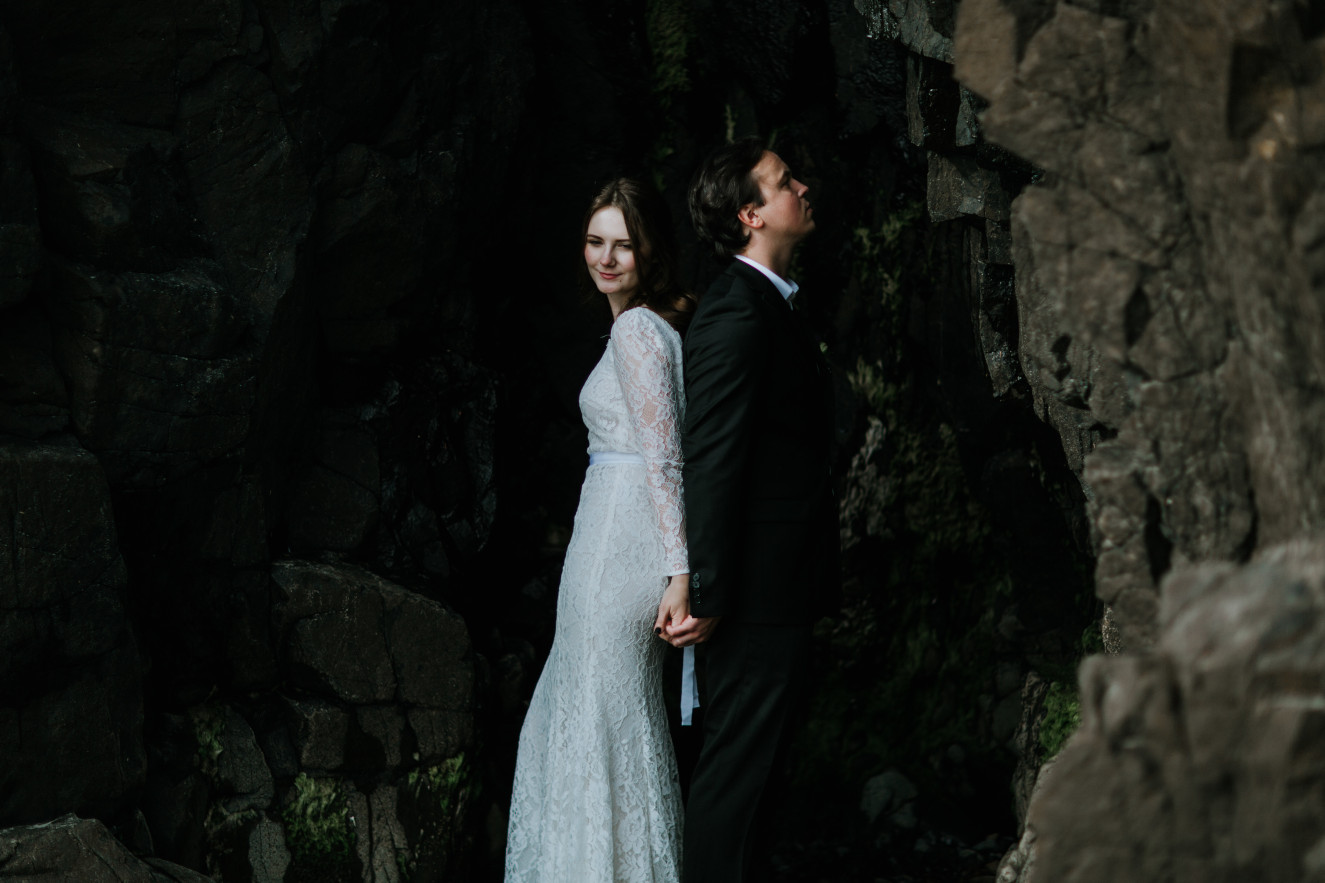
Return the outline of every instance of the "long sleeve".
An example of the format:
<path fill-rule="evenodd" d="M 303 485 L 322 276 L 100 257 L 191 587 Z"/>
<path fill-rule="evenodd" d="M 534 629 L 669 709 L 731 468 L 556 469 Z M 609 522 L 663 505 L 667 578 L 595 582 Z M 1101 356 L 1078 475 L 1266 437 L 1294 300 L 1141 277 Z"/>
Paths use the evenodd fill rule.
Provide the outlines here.
<path fill-rule="evenodd" d="M 611 337 L 615 367 L 632 425 L 646 467 L 648 488 L 657 513 L 669 576 L 689 572 L 684 501 L 682 482 L 683 462 L 680 434 L 684 400 L 678 363 L 679 347 L 670 346 L 665 331 L 644 307 L 637 307 L 621 314 L 613 325 Z"/>
<path fill-rule="evenodd" d="M 747 482 L 747 461 L 753 433 L 752 409 L 760 387 L 760 371 L 767 353 L 766 335 L 757 307 L 746 297 L 732 295 L 714 299 L 691 325 L 686 340 L 685 373 L 688 400 L 684 447 L 686 459 L 685 480 L 688 488 L 689 522 L 694 539 L 691 543 L 691 611 L 697 616 L 725 615 L 735 600 L 735 584 L 741 577 L 738 556 L 746 520 L 740 501 Z"/>

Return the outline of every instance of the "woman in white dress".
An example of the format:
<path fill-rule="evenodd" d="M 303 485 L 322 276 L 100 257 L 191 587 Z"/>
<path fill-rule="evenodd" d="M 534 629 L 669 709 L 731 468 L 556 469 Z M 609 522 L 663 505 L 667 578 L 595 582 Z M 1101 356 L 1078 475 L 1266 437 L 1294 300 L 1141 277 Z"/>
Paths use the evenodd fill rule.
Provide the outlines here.
<path fill-rule="evenodd" d="M 509 883 L 673 883 L 679 880 L 682 813 L 678 775 L 661 694 L 661 667 L 666 645 L 656 631 L 688 615 L 689 583 L 681 477 L 680 433 L 684 408 L 680 334 L 695 304 L 678 282 L 676 250 L 666 210 L 656 194 L 633 179 L 618 179 L 598 193 L 585 216 L 582 241 L 587 274 L 611 306 L 614 322 L 606 350 L 584 385 L 578 401 L 588 430 L 590 459 L 561 576 L 554 641 L 527 712 L 520 739 L 508 832 L 505 880 Z"/>

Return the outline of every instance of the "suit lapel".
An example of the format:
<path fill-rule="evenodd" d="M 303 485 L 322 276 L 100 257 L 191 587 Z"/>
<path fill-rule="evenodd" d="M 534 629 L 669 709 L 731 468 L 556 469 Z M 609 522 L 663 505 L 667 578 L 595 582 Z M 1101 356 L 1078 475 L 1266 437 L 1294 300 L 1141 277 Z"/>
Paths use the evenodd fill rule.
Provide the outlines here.
<path fill-rule="evenodd" d="M 769 307 L 779 318 L 780 323 L 787 328 L 787 345 L 801 347 L 811 355 L 817 375 L 823 376 L 827 374 L 828 367 L 817 341 L 805 322 L 803 315 L 794 310 L 768 277 L 755 268 L 734 258 L 728 272 L 735 273 L 747 282 L 750 287 L 758 292 Z"/>
<path fill-rule="evenodd" d="M 743 261 L 733 258 L 728 272 L 734 273 L 741 278 L 753 289 L 759 292 L 769 305 L 778 307 L 782 311 L 790 313 L 791 309 L 770 279 L 761 272 Z"/>

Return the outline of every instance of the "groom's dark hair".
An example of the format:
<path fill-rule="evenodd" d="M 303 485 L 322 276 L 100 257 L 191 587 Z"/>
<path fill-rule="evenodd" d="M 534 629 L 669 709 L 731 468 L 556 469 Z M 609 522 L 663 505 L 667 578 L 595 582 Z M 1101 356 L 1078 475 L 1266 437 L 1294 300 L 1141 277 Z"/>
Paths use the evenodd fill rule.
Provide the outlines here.
<path fill-rule="evenodd" d="M 720 257 L 731 257 L 741 252 L 747 244 L 748 232 L 737 216 L 741 207 L 748 204 L 763 205 L 763 199 L 752 171 L 762 158 L 765 148 L 763 140 L 755 136 L 749 136 L 722 146 L 709 154 L 695 173 L 688 194 L 688 205 L 695 231 L 701 240 L 710 243 Z"/>

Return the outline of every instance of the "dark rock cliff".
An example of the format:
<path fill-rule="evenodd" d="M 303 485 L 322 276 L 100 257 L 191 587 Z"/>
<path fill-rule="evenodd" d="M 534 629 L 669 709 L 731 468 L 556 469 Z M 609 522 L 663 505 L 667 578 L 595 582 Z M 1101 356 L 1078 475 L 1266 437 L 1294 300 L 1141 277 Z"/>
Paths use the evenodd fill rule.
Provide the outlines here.
<path fill-rule="evenodd" d="M 520 16 L 499 3 L 435 8 L 425 5 L 212 2 L 183 6 L 151 1 L 122 5 L 9 3 L 0 14 L 0 255 L 0 458 L 4 474 L 0 641 L 7 679 L 0 717 L 2 825 L 38 823 L 69 811 L 103 820 L 132 849 L 232 879 L 294 879 L 300 874 L 464 874 L 472 854 L 476 661 L 465 623 L 448 603 L 454 574 L 484 545 L 492 526 L 495 375 L 474 359 L 469 216 L 503 178 L 518 124 L 510 103 L 530 77 Z M 25 876 L 30 849 L 21 833 L 0 874 Z M 104 837 L 78 826 L 58 836 Z"/>
<path fill-rule="evenodd" d="M 107 857 L 109 880 L 487 879 L 498 861 L 514 735 L 550 634 L 557 577 L 584 459 L 575 392 L 600 351 L 607 315 L 575 286 L 579 214 L 596 184 L 619 172 L 649 175 L 672 203 L 692 279 L 713 272 L 683 224 L 683 188 L 700 154 L 732 133 L 763 132 L 811 187 L 821 227 L 797 257 L 807 308 L 837 374 L 845 591 L 843 612 L 817 628 L 818 691 L 796 773 L 801 804 L 778 860 L 788 880 L 971 875 L 1024 829 L 1001 871 L 1010 879 L 1172 879 L 1311 879 L 1323 868 L 1312 758 L 1321 458 L 1320 187 L 1322 16 L 1306 2 L 823 0 L 451 3 L 284 0 L 52 4 L 11 0 L 0 11 L 0 694 L 0 877 L 83 873 L 88 849 Z M 1041 764 L 1071 729 L 1076 661 L 1098 646 L 1102 611 L 1109 650 L 1081 668 L 1081 729 L 1031 792 Z"/>

